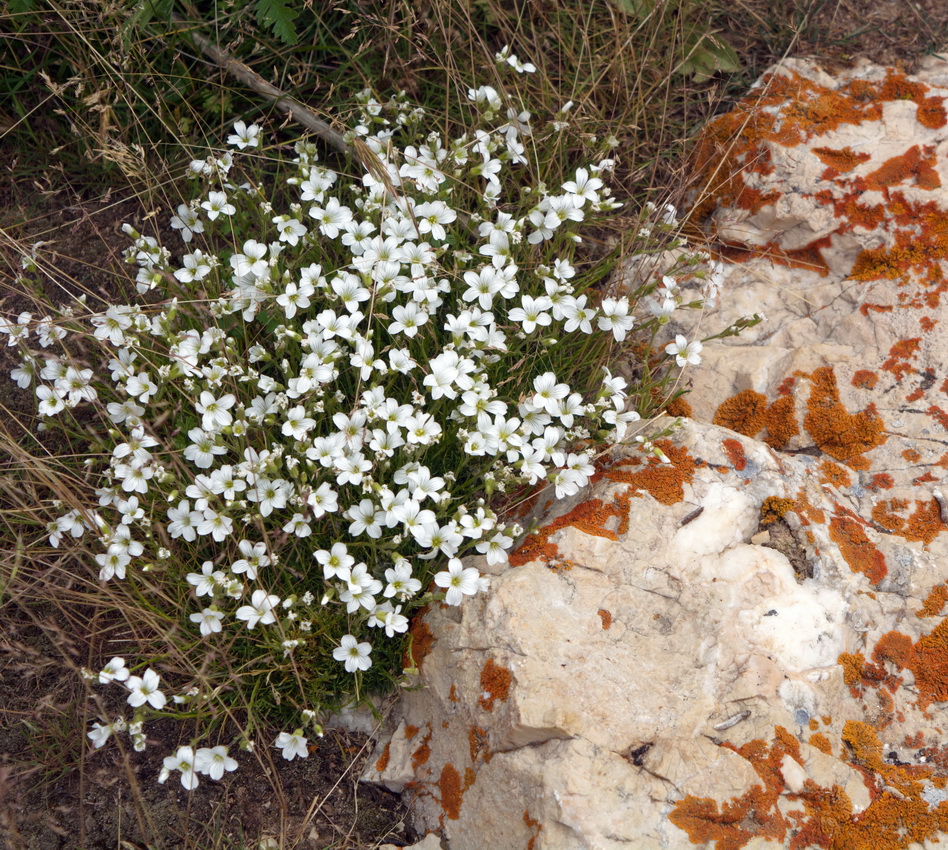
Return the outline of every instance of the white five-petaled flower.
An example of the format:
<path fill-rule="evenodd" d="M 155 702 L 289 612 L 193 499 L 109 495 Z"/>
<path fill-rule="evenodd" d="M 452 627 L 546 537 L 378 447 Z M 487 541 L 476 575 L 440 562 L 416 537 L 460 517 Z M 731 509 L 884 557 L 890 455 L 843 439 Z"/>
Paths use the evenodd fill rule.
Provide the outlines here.
<path fill-rule="evenodd" d="M 174 756 L 169 756 L 164 759 L 163 766 L 158 782 L 164 782 L 172 770 L 177 770 L 181 772 L 181 784 L 187 790 L 193 790 L 199 785 L 199 780 L 195 770 L 195 756 L 193 748 L 189 746 L 180 746 Z"/>
<path fill-rule="evenodd" d="M 260 135 L 261 129 L 257 124 L 246 125 L 244 121 L 237 121 L 233 126 L 234 133 L 228 137 L 227 143 L 235 146 L 241 150 L 258 147 L 260 143 Z"/>
<path fill-rule="evenodd" d="M 367 670 L 373 665 L 370 656 L 372 646 L 367 642 L 358 642 L 354 636 L 346 634 L 342 638 L 340 644 L 333 652 L 333 656 L 336 660 L 344 662 L 346 671 L 351 673 Z"/>
<path fill-rule="evenodd" d="M 674 342 L 667 345 L 665 349 L 666 353 L 671 356 L 675 356 L 677 365 L 682 368 L 688 364 L 695 365 L 699 365 L 701 361 L 700 353 L 703 347 L 701 342 L 696 340 L 689 342 L 685 336 L 678 334 Z"/>
<path fill-rule="evenodd" d="M 125 683 L 130 692 L 127 700 L 128 704 L 134 707 L 142 706 L 147 702 L 152 708 L 159 710 L 165 706 L 167 699 L 159 688 L 160 679 L 157 673 L 149 667 L 141 677 L 137 676 L 130 676 Z"/>
<path fill-rule="evenodd" d="M 237 761 L 229 756 L 226 747 L 218 745 L 212 748 L 203 747 L 198 749 L 194 756 L 194 769 L 216 781 L 221 779 L 226 771 L 233 771 L 237 769 L 238 765 Z"/>
<path fill-rule="evenodd" d="M 297 729 L 292 734 L 284 732 L 280 733 L 274 742 L 274 746 L 282 750 L 282 754 L 284 759 L 291 761 L 296 757 L 305 758 L 308 756 L 308 739 L 302 735 L 302 729 Z"/>
<path fill-rule="evenodd" d="M 472 567 L 464 568 L 460 558 L 450 558 L 448 566 L 448 570 L 440 572 L 435 575 L 435 582 L 439 587 L 446 588 L 445 603 L 456 606 L 461 604 L 464 595 L 475 595 L 480 588 L 480 575 L 477 569 Z"/>
<path fill-rule="evenodd" d="M 279 596 L 265 593 L 267 592 L 259 589 L 253 592 L 251 599 L 251 604 L 238 608 L 235 615 L 239 619 L 247 622 L 247 629 L 253 629 L 257 624 L 268 625 L 276 622 L 276 616 L 274 610 L 281 600 Z"/>

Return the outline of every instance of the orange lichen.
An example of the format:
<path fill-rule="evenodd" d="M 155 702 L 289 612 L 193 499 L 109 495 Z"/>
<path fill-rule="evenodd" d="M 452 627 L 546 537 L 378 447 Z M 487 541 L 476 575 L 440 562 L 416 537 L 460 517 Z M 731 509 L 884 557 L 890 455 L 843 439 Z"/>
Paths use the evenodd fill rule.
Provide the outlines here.
<path fill-rule="evenodd" d="M 880 368 L 893 374 L 900 383 L 904 376 L 917 371 L 908 363 L 918 353 L 922 338 L 913 338 L 897 342 L 889 349 L 889 357 Z"/>
<path fill-rule="evenodd" d="M 865 666 L 865 656 L 860 653 L 843 653 L 838 657 L 837 662 L 843 669 L 843 673 L 844 683 L 849 686 L 853 686 L 859 684 L 862 680 L 862 673 Z"/>
<path fill-rule="evenodd" d="M 805 490 L 801 487 L 794 501 L 794 510 L 800 516 L 801 524 L 808 526 L 811 522 L 821 524 L 826 522 L 825 512 L 810 503 Z"/>
<path fill-rule="evenodd" d="M 527 850 L 533 850 L 536 844 L 536 841 L 543 827 L 539 820 L 534 819 L 530 817 L 529 813 L 526 809 L 523 814 L 523 820 L 526 827 L 533 833 L 527 844 Z"/>
<path fill-rule="evenodd" d="M 924 316 L 919 319 L 919 323 L 922 330 L 927 333 L 931 332 L 938 323 L 939 320 L 935 320 L 928 316 Z"/>
<path fill-rule="evenodd" d="M 596 612 L 601 619 L 602 625 L 603 630 L 607 630 L 611 627 L 612 621 L 612 613 L 604 609 L 600 609 Z"/>
<path fill-rule="evenodd" d="M 938 534 L 945 530 L 945 524 L 941 521 L 940 511 L 937 501 L 933 498 L 928 500 L 915 500 L 915 508 L 908 518 L 900 516 L 899 512 L 906 510 L 909 504 L 908 500 L 900 499 L 883 500 L 873 506 L 872 514 L 873 520 L 890 532 L 897 533 L 908 540 L 922 542 L 926 545 L 930 544 Z"/>
<path fill-rule="evenodd" d="M 850 465 L 860 455 L 884 443 L 886 439 L 882 422 L 871 404 L 866 410 L 850 415 L 840 401 L 835 375 L 832 367 L 820 367 L 811 374 L 812 388 L 807 404 L 807 412 L 804 419 L 804 426 L 821 450 L 837 460 L 850 461 Z"/>
<path fill-rule="evenodd" d="M 839 174 L 849 172 L 858 165 L 871 159 L 871 154 L 863 152 L 856 152 L 851 148 L 847 146 L 841 149 L 836 150 L 825 147 L 814 147 L 812 151 L 824 164 L 833 169 Z"/>
<path fill-rule="evenodd" d="M 794 436 L 800 432 L 795 415 L 795 404 L 791 395 L 785 394 L 776 399 L 767 409 L 765 417 L 765 425 L 767 432 L 766 443 L 775 449 L 784 448 Z"/>
<path fill-rule="evenodd" d="M 942 612 L 945 604 L 948 600 L 948 584 L 943 583 L 933 586 L 923 602 L 923 606 L 916 615 L 920 618 L 939 616 Z"/>
<path fill-rule="evenodd" d="M 768 525 L 780 519 L 789 511 L 795 509 L 796 503 L 793 499 L 783 498 L 772 496 L 766 498 L 763 503 L 760 510 L 760 525 Z"/>
<path fill-rule="evenodd" d="M 870 190 L 881 190 L 913 179 L 919 188 L 931 190 L 942 186 L 938 174 L 934 167 L 934 151 L 925 157 L 917 144 L 903 154 L 889 159 L 880 167 L 865 177 L 866 187 Z"/>
<path fill-rule="evenodd" d="M 750 390 L 744 390 L 726 400 L 718 407 L 713 419 L 713 424 L 727 428 L 745 436 L 752 437 L 756 436 L 766 424 L 767 399 L 763 394 Z"/>
<path fill-rule="evenodd" d="M 420 730 L 419 727 L 412 725 L 406 725 L 405 730 L 405 734 L 406 740 L 411 740 L 417 735 Z"/>
<path fill-rule="evenodd" d="M 509 669 L 497 664 L 489 658 L 482 669 L 480 679 L 482 694 L 478 702 L 479 706 L 488 712 L 492 712 L 496 701 L 506 702 L 508 698 L 512 675 Z"/>
<path fill-rule="evenodd" d="M 669 819 L 686 832 L 694 844 L 713 844 L 719 850 L 737 850 L 757 838 L 757 843 L 778 842 L 792 850 L 820 847 L 832 850 L 903 850 L 934 837 L 948 829 L 948 808 L 929 806 L 923 795 L 927 781 L 937 785 L 931 767 L 894 765 L 884 761 L 881 743 L 874 729 L 867 724 L 849 720 L 842 733 L 845 760 L 864 776 L 871 793 L 869 806 L 857 814 L 848 795 L 840 786 L 822 787 L 807 779 L 799 793 L 788 790 L 780 768 L 788 757 L 803 763 L 794 737 L 778 726 L 771 746 L 758 739 L 739 748 L 724 744 L 749 762 L 762 782 L 738 797 L 720 804 L 710 799 L 689 796 L 677 803 Z M 802 802 L 803 810 L 778 806 L 779 799 Z"/>
<path fill-rule="evenodd" d="M 486 729 L 476 726 L 472 726 L 469 731 L 469 746 L 471 762 L 476 765 L 479 760 L 488 763 L 491 759 L 493 755 L 488 744 L 488 733 Z"/>
<path fill-rule="evenodd" d="M 832 745 L 828 737 L 822 733 L 818 732 L 810 736 L 809 740 L 809 744 L 827 755 L 832 755 Z"/>
<path fill-rule="evenodd" d="M 872 481 L 869 486 L 869 489 L 878 490 L 891 489 L 894 485 L 894 481 L 891 475 L 887 473 L 878 473 L 873 475 Z"/>
<path fill-rule="evenodd" d="M 743 446 L 739 441 L 732 439 L 727 439 L 721 442 L 730 463 L 735 470 L 742 471 L 747 467 L 747 460 Z"/>
<path fill-rule="evenodd" d="M 906 449 L 900 454 L 904 459 L 910 463 L 916 463 L 921 457 L 920 453 L 913 449 Z"/>
<path fill-rule="evenodd" d="M 918 102 L 918 107 L 916 117 L 919 122 L 928 129 L 939 129 L 945 126 L 948 121 L 948 114 L 940 98 L 936 97 L 927 97 Z"/>
<path fill-rule="evenodd" d="M 678 396 L 666 406 L 665 412 L 670 416 L 688 418 L 692 418 L 693 412 L 691 405 L 683 396 Z"/>
<path fill-rule="evenodd" d="M 404 669 L 421 668 L 424 658 L 430 651 L 434 642 L 434 636 L 430 628 L 425 621 L 424 617 L 428 610 L 427 605 L 417 612 L 413 618 L 409 633 L 411 639 L 403 655 L 402 664 Z"/>
<path fill-rule="evenodd" d="M 418 748 L 413 752 L 411 760 L 413 769 L 417 772 L 420 767 L 428 762 L 431 756 L 430 741 L 433 734 L 429 724 L 428 731 Z"/>
<path fill-rule="evenodd" d="M 847 471 L 842 467 L 830 461 L 826 460 L 821 463 L 819 469 L 821 476 L 821 482 L 830 484 L 838 488 L 842 488 L 851 486 L 851 477 Z"/>
<path fill-rule="evenodd" d="M 948 617 L 914 644 L 909 636 L 893 631 L 888 632 L 880 638 L 873 651 L 873 659 L 878 663 L 888 662 L 900 669 L 910 670 L 915 676 L 915 684 L 918 694 L 917 705 L 923 710 L 933 702 L 943 702 L 948 700 Z"/>
<path fill-rule="evenodd" d="M 848 511 L 843 514 L 832 517 L 829 526 L 829 534 L 831 539 L 838 547 L 842 556 L 853 572 L 864 573 L 872 584 L 877 584 L 888 572 L 883 554 L 870 541 L 860 520 Z"/>
<path fill-rule="evenodd" d="M 948 430 L 948 413 L 933 404 L 925 411 L 940 424 L 942 428 Z"/>
<path fill-rule="evenodd" d="M 862 389 L 872 390 L 878 382 L 878 376 L 874 373 L 868 370 L 857 370 L 852 377 L 851 382 L 852 386 Z"/>
<path fill-rule="evenodd" d="M 380 773 L 381 773 L 385 770 L 389 763 L 391 754 L 390 752 L 391 742 L 387 742 L 381 755 L 376 761 L 375 766 L 375 770 Z"/>
<path fill-rule="evenodd" d="M 463 796 L 463 791 L 461 783 L 461 776 L 453 765 L 446 763 L 442 769 L 439 781 L 441 806 L 446 816 L 452 820 L 459 819 Z"/>
<path fill-rule="evenodd" d="M 452 683 L 449 693 L 448 700 L 455 703 L 460 701 L 460 698 L 457 692 L 456 686 Z"/>

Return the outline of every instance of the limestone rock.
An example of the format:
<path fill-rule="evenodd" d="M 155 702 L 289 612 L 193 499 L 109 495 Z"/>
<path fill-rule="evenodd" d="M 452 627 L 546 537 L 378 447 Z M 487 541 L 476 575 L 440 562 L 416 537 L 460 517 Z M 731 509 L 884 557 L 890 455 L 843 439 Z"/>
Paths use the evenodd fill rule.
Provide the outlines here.
<path fill-rule="evenodd" d="M 706 345 L 704 363 L 690 372 L 694 417 L 662 445 L 671 464 L 616 451 L 591 490 L 551 507 L 537 535 L 527 539 L 505 568 L 492 568 L 491 591 L 458 608 L 435 606 L 413 625 L 426 649 L 417 688 L 403 695 L 398 726 L 376 754 L 365 778 L 411 792 L 417 825 L 443 831 L 453 850 L 527 847 L 548 850 L 715 846 L 936 847 L 948 836 L 948 729 L 941 710 L 948 701 L 948 537 L 934 493 L 948 467 L 948 336 L 940 332 L 948 314 L 941 297 L 948 291 L 947 63 L 932 62 L 915 78 L 867 65 L 833 78 L 808 63 L 791 62 L 765 76 L 744 104 L 709 126 L 694 163 L 698 174 L 718 174 L 694 200 L 694 217 L 729 261 L 727 288 L 700 328 L 719 327 L 761 309 L 768 320 L 745 334 Z M 687 317 L 667 331 L 690 334 Z"/>

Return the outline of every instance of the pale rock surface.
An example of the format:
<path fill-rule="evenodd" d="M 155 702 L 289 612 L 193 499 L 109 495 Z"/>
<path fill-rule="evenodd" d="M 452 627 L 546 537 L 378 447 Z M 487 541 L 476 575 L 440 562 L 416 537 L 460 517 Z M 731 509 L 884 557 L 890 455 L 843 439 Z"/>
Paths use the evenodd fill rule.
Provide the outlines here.
<path fill-rule="evenodd" d="M 422 619 L 434 640 L 420 667 L 419 687 L 404 694 L 387 741 L 380 745 L 366 779 L 411 792 L 417 826 L 443 832 L 452 850 L 686 848 L 727 840 L 748 848 L 786 846 L 799 829 L 839 847 L 937 847 L 948 824 L 948 722 L 943 718 L 948 679 L 948 634 L 926 640 L 944 621 L 931 589 L 948 579 L 945 527 L 932 494 L 948 466 L 948 337 L 940 271 L 948 255 L 921 223 L 893 219 L 907 208 L 948 211 L 948 128 L 927 126 L 948 92 L 948 65 L 934 62 L 904 85 L 884 70 L 867 66 L 834 78 L 805 63 L 791 62 L 776 73 L 810 87 L 797 100 L 763 105 L 784 129 L 800 123 L 800 103 L 880 100 L 876 118 L 804 132 L 792 145 L 763 137 L 746 151 L 747 161 L 767 159 L 773 167 L 737 177 L 773 200 L 750 210 L 729 196 L 702 207 L 709 233 L 746 252 L 727 268 L 727 285 L 716 307 L 701 317 L 701 333 L 686 323 L 669 325 L 669 333 L 707 334 L 756 311 L 768 319 L 741 336 L 706 344 L 703 364 L 691 370 L 693 415 L 666 445 L 674 470 L 615 463 L 590 491 L 552 506 L 543 523 L 571 515 L 541 546 L 529 540 L 515 566 L 499 568 L 471 561 L 491 577 L 491 590 L 457 608 L 434 606 Z M 785 440 L 720 405 L 746 389 L 766 405 L 789 396 L 797 434 Z M 829 200 L 858 205 L 884 207 L 878 226 L 853 226 Z M 814 149 L 867 153 L 852 170 L 831 175 Z M 755 255 L 763 245 L 768 252 L 809 251 L 819 270 L 791 267 Z M 867 261 L 866 251 L 889 251 L 890 278 L 852 277 Z M 909 152 L 931 150 L 933 177 Z M 886 164 L 906 154 L 916 167 L 904 173 Z M 902 250 L 908 244 L 925 246 L 924 263 Z M 911 98 L 879 96 L 884 85 L 909 93 Z M 744 434 L 710 423 L 716 416 Z"/>

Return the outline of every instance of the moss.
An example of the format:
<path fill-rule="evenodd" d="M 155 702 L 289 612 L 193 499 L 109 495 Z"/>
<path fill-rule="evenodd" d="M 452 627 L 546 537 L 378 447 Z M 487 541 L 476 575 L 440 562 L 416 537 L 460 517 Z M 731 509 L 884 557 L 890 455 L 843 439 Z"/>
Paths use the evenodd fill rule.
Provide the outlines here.
<path fill-rule="evenodd" d="M 727 428 L 745 436 L 754 437 L 764 428 L 766 421 L 767 398 L 763 394 L 750 390 L 745 390 L 725 400 L 718 408 L 713 418 L 713 424 Z"/>

